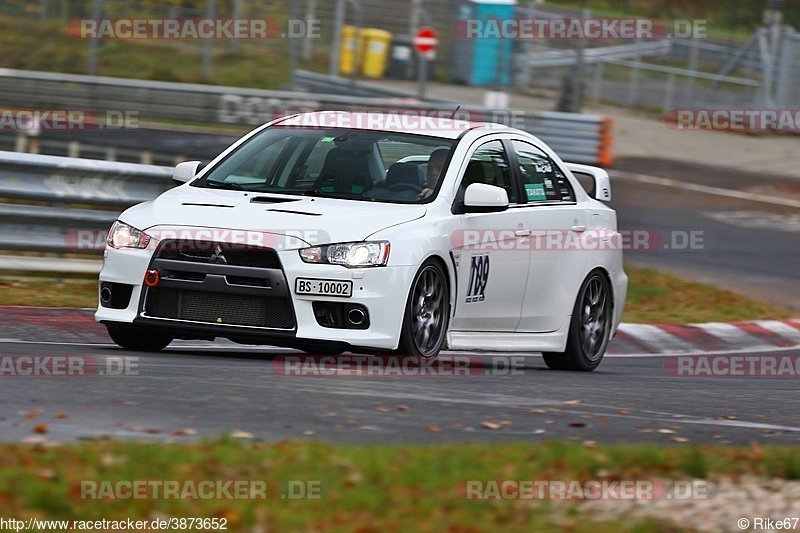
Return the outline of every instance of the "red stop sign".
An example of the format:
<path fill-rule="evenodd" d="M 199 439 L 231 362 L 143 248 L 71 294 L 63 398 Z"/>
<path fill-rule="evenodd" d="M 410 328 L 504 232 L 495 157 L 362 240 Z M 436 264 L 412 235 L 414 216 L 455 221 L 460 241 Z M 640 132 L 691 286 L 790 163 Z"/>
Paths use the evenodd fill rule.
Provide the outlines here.
<path fill-rule="evenodd" d="M 413 41 L 416 51 L 421 54 L 432 52 L 437 48 L 438 42 L 438 37 L 434 29 L 429 27 L 422 27 L 417 33 Z"/>

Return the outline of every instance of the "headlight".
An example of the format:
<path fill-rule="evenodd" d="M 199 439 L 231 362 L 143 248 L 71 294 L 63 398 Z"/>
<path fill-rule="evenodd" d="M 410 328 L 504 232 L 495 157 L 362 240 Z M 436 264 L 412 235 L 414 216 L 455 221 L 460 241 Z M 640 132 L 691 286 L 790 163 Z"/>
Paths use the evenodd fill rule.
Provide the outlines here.
<path fill-rule="evenodd" d="M 107 238 L 107 244 L 113 248 L 133 248 L 142 249 L 147 247 L 151 238 L 142 231 L 122 222 L 118 220 L 114 223 L 109 232 Z"/>
<path fill-rule="evenodd" d="M 362 242 L 344 243 L 300 249 L 299 253 L 302 260 L 307 263 L 322 263 L 335 264 L 350 267 L 362 267 L 385 266 L 389 258 L 390 244 L 386 241 L 376 241 L 374 242 Z"/>

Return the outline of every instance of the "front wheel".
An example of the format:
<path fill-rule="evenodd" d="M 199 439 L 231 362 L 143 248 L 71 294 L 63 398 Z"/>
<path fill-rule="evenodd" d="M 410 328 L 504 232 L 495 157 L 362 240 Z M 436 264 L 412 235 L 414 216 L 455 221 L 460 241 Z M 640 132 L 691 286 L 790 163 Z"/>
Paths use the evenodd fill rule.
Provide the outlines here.
<path fill-rule="evenodd" d="M 548 367 L 554 370 L 593 371 L 601 362 L 609 342 L 612 319 L 611 314 L 611 294 L 609 280 L 599 271 L 594 271 L 585 280 L 578 294 L 570 324 L 566 349 L 565 353 L 543 353 L 544 360 Z"/>
<path fill-rule="evenodd" d="M 109 335 L 114 342 L 121 347 L 128 350 L 153 352 L 157 352 L 162 350 L 174 340 L 171 336 L 156 331 L 130 326 L 122 326 L 106 325 L 107 330 Z"/>
<path fill-rule="evenodd" d="M 401 355 L 410 355 L 419 357 L 426 360 L 434 360 L 443 346 L 449 322 L 449 294 L 446 273 L 439 263 L 433 260 L 428 260 L 421 266 L 412 283 L 406 305 L 397 353 Z"/>

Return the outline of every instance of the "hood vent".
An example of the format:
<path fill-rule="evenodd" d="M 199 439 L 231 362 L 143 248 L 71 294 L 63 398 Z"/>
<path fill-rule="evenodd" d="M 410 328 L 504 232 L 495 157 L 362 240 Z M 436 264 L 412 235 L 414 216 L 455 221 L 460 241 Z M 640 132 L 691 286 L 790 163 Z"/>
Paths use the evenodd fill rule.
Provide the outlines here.
<path fill-rule="evenodd" d="M 267 211 L 272 212 L 276 212 L 292 214 L 311 216 L 321 216 L 321 214 L 319 213 L 315 213 L 299 211 L 279 209 L 267 209 Z"/>
<path fill-rule="evenodd" d="M 287 202 L 300 201 L 296 198 L 284 198 L 280 197 L 260 196 L 256 196 L 250 199 L 250 203 L 280 203 Z"/>
<path fill-rule="evenodd" d="M 206 203 L 185 203 L 187 202 L 181 204 L 184 206 L 191 206 L 208 207 L 231 208 L 236 207 L 233 205 L 214 204 Z"/>

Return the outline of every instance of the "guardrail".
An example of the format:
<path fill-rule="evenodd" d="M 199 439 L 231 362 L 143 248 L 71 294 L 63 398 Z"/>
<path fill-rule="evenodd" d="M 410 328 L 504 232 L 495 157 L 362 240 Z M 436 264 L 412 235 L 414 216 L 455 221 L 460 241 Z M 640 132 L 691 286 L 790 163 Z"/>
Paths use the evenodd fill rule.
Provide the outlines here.
<path fill-rule="evenodd" d="M 94 206 L 125 207 L 155 198 L 171 186 L 171 167 L 138 164 L 8 152 L 0 152 L 0 197 L 33 201 L 86 204 Z"/>
<path fill-rule="evenodd" d="M 507 110 L 495 110 L 453 102 L 437 101 L 420 102 L 405 95 L 355 96 L 347 94 L 351 89 L 339 88 L 340 94 L 321 94 L 309 92 L 277 91 L 231 87 L 4 69 L 0 69 L 0 106 L 12 108 L 88 110 L 102 117 L 110 113 L 119 116 L 129 112 L 137 113 L 139 121 L 180 121 L 185 123 L 254 126 L 290 112 L 323 110 L 366 110 L 408 112 L 452 111 L 460 104 L 462 114 L 489 118 L 499 123 L 514 118 L 514 125 L 532 132 L 556 149 L 564 159 L 587 164 L 610 164 L 611 137 L 607 132 L 611 122 L 602 117 L 542 112 L 513 113 Z M 335 78 L 297 71 L 300 76 L 323 84 L 339 83 Z M 349 86 L 349 80 L 341 80 Z M 521 115 L 523 124 L 518 124 Z"/>
<path fill-rule="evenodd" d="M 583 49 L 583 63 L 588 64 L 618 60 L 656 56 L 665 56 L 669 54 L 672 44 L 667 40 L 659 40 L 635 43 Z M 577 51 L 570 49 L 546 49 L 546 50 L 530 53 L 526 56 L 527 68 L 546 68 L 570 66 L 575 64 L 577 60 Z"/>
<path fill-rule="evenodd" d="M 34 205 L 11 203 L 0 203 L 0 249 L 8 251 L 67 253 L 97 253 L 103 249 L 105 235 L 121 209 L 153 198 L 173 186 L 171 178 L 172 168 L 157 166 L 9 152 L 0 152 L 0 198 L 45 203 L 49 205 Z M 69 261 L 59 268 L 40 261 L 39 269 L 67 271 L 85 271 L 87 267 L 80 262 Z M 19 261 L 0 262 L 0 268 L 18 268 Z"/>

